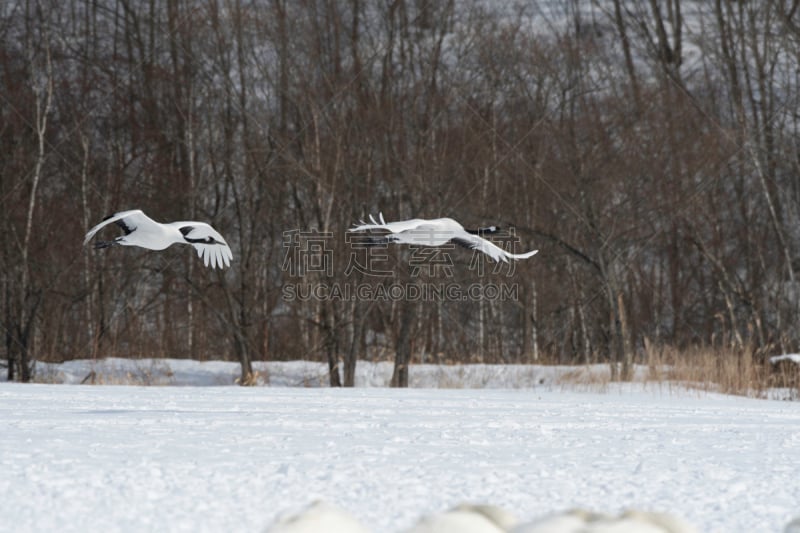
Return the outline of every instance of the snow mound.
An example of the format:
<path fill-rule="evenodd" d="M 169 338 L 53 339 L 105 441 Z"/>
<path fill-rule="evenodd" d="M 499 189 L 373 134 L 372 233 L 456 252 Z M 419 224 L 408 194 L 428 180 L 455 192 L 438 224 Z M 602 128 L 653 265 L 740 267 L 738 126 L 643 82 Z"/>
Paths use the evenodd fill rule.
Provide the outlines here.
<path fill-rule="evenodd" d="M 772 364 L 776 364 L 782 361 L 790 361 L 795 363 L 800 364 L 800 354 L 786 354 L 782 355 L 770 357 L 770 361 Z"/>
<path fill-rule="evenodd" d="M 546 516 L 528 523 L 520 524 L 514 515 L 503 508 L 491 505 L 462 504 L 446 512 L 424 516 L 414 525 L 403 533 L 697 533 L 697 529 L 672 514 L 629 510 L 616 517 L 581 509 L 576 509 Z M 368 530 L 354 518 L 345 512 L 323 501 L 317 501 L 301 512 L 278 520 L 266 533 L 364 533 Z M 790 532 L 791 523 L 786 529 Z"/>
<path fill-rule="evenodd" d="M 697 533 L 697 529 L 680 518 L 671 514 L 633 510 L 626 511 L 617 517 L 610 516 L 581 509 L 577 509 L 548 516 L 513 529 L 511 533 Z"/>
<path fill-rule="evenodd" d="M 302 512 L 279 519 L 275 525 L 268 529 L 266 533 L 318 533 L 322 532 L 333 533 L 369 533 L 368 529 L 363 526 L 353 517 L 332 505 L 320 500 L 313 503 Z"/>

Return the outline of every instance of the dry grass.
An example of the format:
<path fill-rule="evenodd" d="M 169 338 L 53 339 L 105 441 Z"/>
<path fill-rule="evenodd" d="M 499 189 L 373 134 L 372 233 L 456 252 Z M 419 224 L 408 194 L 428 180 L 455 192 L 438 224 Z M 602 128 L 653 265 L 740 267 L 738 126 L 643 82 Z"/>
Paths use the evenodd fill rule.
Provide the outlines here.
<path fill-rule="evenodd" d="M 603 365 L 601 366 L 593 365 L 591 366 L 579 366 L 565 372 L 558 377 L 557 382 L 563 391 L 574 390 L 578 390 L 594 392 L 607 392 L 611 381 L 610 365 Z"/>
<path fill-rule="evenodd" d="M 266 376 L 262 376 L 261 372 L 257 371 L 253 371 L 253 372 L 246 375 L 244 379 L 240 377 L 235 379 L 235 384 L 245 386 L 256 386 L 264 383 L 268 379 Z"/>
<path fill-rule="evenodd" d="M 113 374 L 108 375 L 92 371 L 84 380 L 84 384 L 113 385 L 158 386 L 169 385 L 173 374 L 168 365 L 156 359 L 153 359 L 146 362 L 137 362 L 134 369 L 127 372 L 124 377 Z"/>
<path fill-rule="evenodd" d="M 682 350 L 673 347 L 647 345 L 636 366 L 633 381 L 661 387 L 689 389 L 762 398 L 767 397 L 797 400 L 800 396 L 800 364 L 790 361 L 783 361 L 779 364 L 770 364 L 769 357 L 747 348 L 737 349 L 733 348 L 699 347 Z M 603 391 L 612 383 L 610 365 L 577 366 L 558 377 L 558 382 L 564 389 L 579 388 Z"/>
<path fill-rule="evenodd" d="M 648 346 L 645 355 L 649 370 L 649 380 L 674 384 L 694 389 L 754 397 L 766 397 L 771 389 L 793 383 L 790 387 L 796 389 L 800 366 L 796 365 L 780 367 L 770 364 L 768 356 L 762 355 L 749 348 L 715 348 L 705 347 L 680 350 L 670 347 L 658 347 Z M 781 378 L 780 372 L 787 374 Z"/>
<path fill-rule="evenodd" d="M 81 385 L 122 385 L 145 386 L 164 386 L 172 384 L 173 373 L 168 364 L 158 359 L 147 359 L 142 361 L 135 360 L 131 368 L 123 373 L 113 370 L 108 372 L 92 369 L 79 380 Z M 34 376 L 33 382 L 47 384 L 58 384 L 64 382 L 64 375 L 57 369 L 45 369 L 38 366 Z"/>

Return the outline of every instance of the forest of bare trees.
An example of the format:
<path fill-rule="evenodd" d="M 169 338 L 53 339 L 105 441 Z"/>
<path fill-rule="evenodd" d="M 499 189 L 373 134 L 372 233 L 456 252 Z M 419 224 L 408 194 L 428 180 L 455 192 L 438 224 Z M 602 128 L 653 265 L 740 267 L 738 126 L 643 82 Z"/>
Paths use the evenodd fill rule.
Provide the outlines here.
<path fill-rule="evenodd" d="M 396 361 L 393 385 L 406 386 L 411 362 L 618 362 L 622 377 L 654 347 L 710 347 L 765 356 L 800 349 L 800 132 L 800 0 L 558 0 L 498 3 L 468 0 L 6 0 L 0 8 L 0 349 L 9 380 L 32 380 L 36 362 L 111 356 L 223 359 L 241 362 L 243 384 L 251 377 L 253 360 L 312 359 L 331 364 L 330 385 L 352 385 L 357 359 Z M 415 268 L 421 251 L 401 245 L 380 249 L 380 273 L 354 268 L 368 251 L 346 232 L 355 222 L 381 210 L 387 219 L 453 217 L 469 228 L 496 224 L 513 233 L 517 251 L 539 248 L 539 255 L 501 268 L 463 249 L 446 250 L 451 262 L 440 268 Z M 234 264 L 225 271 L 207 269 L 185 245 L 154 252 L 132 247 L 97 250 L 81 245 L 86 231 L 113 211 L 138 208 L 160 221 L 204 220 L 224 234 L 234 253 Z M 493 285 L 513 289 L 511 298 L 319 297 L 297 297 L 303 287 L 405 287 L 441 282 L 458 287 Z"/>

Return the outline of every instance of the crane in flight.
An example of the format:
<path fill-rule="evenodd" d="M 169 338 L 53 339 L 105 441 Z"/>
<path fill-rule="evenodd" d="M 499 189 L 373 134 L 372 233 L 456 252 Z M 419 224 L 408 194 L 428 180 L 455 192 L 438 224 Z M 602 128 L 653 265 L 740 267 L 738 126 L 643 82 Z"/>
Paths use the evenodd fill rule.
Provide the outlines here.
<path fill-rule="evenodd" d="M 517 254 L 506 251 L 482 236 L 495 233 L 499 230 L 494 226 L 472 230 L 465 229 L 461 224 L 450 218 L 426 219 L 413 219 L 386 223 L 381 212 L 377 221 L 370 213 L 369 217 L 370 223 L 361 222 L 349 231 L 356 232 L 374 230 L 382 230 L 388 232 L 386 235 L 374 238 L 369 244 L 398 243 L 427 246 L 441 246 L 448 243 L 453 243 L 471 249 L 477 250 L 486 254 L 497 262 L 501 261 L 506 262 L 510 259 L 526 259 L 536 254 L 538 250 Z"/>
<path fill-rule="evenodd" d="M 123 230 L 124 234 L 110 241 L 96 241 L 95 249 L 105 248 L 117 245 L 136 246 L 152 250 L 163 250 L 174 244 L 190 244 L 195 248 L 207 267 L 218 268 L 229 267 L 233 256 L 230 248 L 221 234 L 208 224 L 203 222 L 185 221 L 166 223 L 155 222 L 140 210 L 130 210 L 114 213 L 92 228 L 86 235 L 84 245 L 88 244 L 98 231 L 113 222 Z"/>

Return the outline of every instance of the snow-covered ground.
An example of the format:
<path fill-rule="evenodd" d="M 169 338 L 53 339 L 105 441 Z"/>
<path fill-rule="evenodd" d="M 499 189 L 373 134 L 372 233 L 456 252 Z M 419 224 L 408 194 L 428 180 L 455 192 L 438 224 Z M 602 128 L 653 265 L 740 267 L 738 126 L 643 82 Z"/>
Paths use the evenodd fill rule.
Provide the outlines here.
<path fill-rule="evenodd" d="M 279 516 L 298 511 L 320 498 L 344 510 L 376 532 L 402 531 L 427 514 L 443 511 L 463 502 L 499 505 L 524 521 L 576 507 L 615 514 L 629 508 L 668 512 L 689 522 L 702 532 L 780 532 L 800 511 L 800 403 L 750 399 L 643 385 L 607 386 L 604 393 L 539 384 L 537 380 L 525 389 L 417 389 L 197 386 L 176 387 L 27 385 L 0 382 L 0 531 L 200 531 L 253 532 L 266 530 Z"/>

